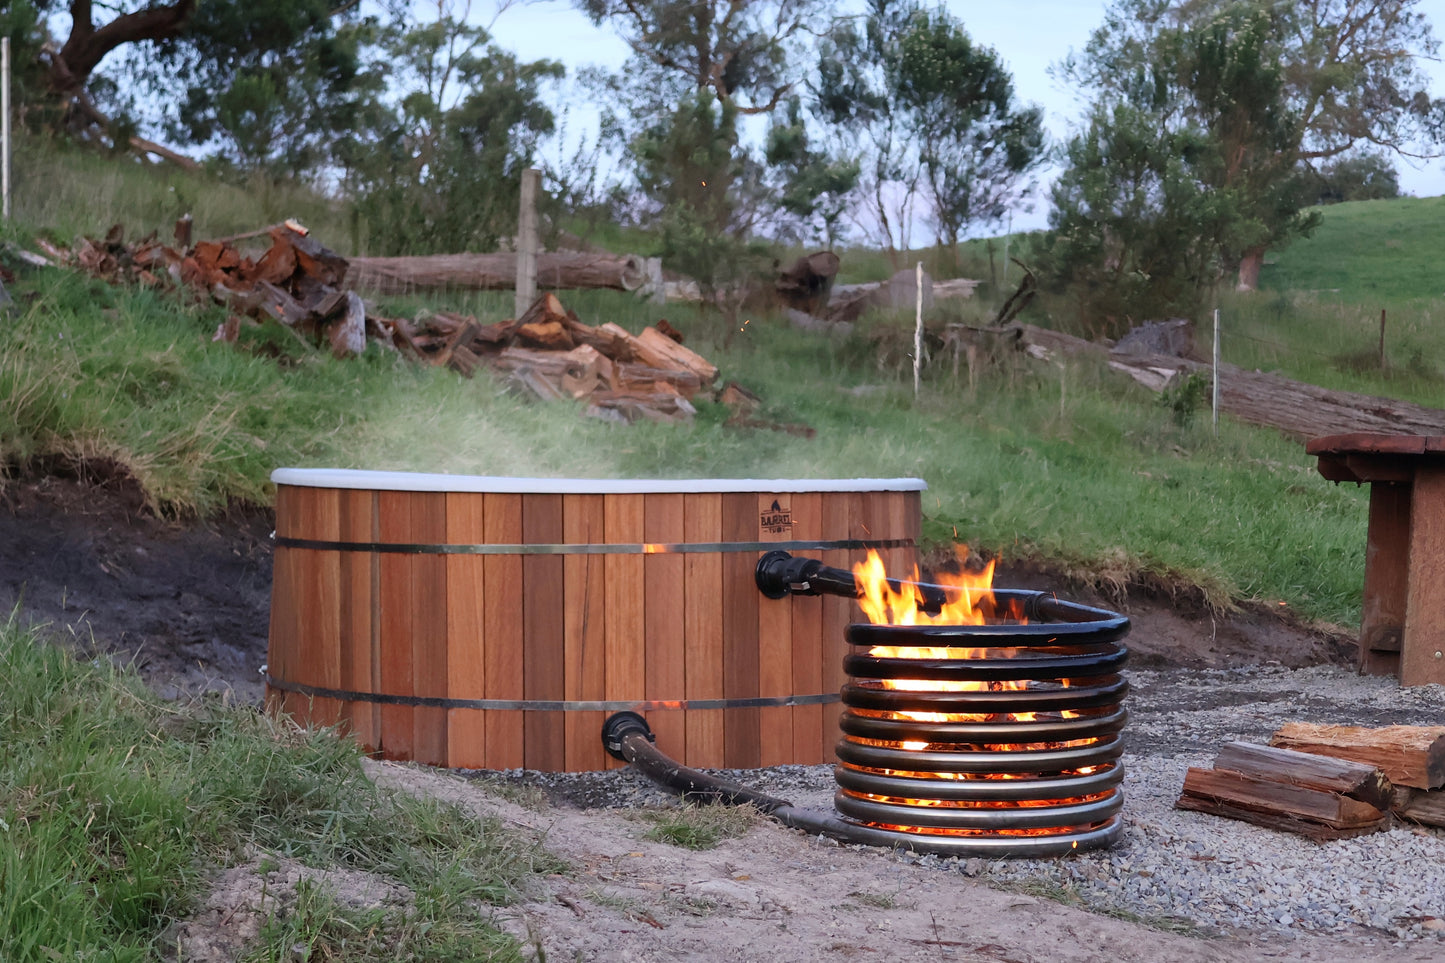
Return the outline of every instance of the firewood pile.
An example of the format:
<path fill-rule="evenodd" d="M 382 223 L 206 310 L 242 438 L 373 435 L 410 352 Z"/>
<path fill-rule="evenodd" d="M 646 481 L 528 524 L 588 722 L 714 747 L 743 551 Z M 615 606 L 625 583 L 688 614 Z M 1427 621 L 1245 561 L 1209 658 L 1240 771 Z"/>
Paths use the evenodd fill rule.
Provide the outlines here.
<path fill-rule="evenodd" d="M 317 242 L 302 225 L 290 221 L 253 234 L 190 245 L 179 224 L 176 247 L 159 242 L 154 234 L 128 244 L 119 225 L 100 240 L 86 238 L 71 251 L 39 241 L 51 262 L 72 266 L 110 282 L 196 290 L 231 308 L 231 316 L 216 330 L 213 340 L 236 342 L 243 326 L 276 322 L 312 349 L 326 344 L 337 358 L 362 354 L 368 340 L 424 363 L 449 368 L 469 378 L 480 365 L 505 374 L 511 386 L 542 399 L 584 399 L 588 415 L 618 422 L 687 420 L 696 412 L 691 400 L 711 388 L 719 373 L 715 365 L 682 344 L 683 336 L 664 320 L 635 336 L 615 323 L 587 326 L 553 294 L 543 294 L 520 318 L 480 325 L 474 318 L 441 311 L 413 319 L 382 317 L 346 284 L 349 261 Z M 716 396 L 734 410 L 738 424 L 810 432 L 800 426 L 783 426 L 755 421 L 756 397 L 731 384 Z M 271 247 L 256 258 L 242 254 L 233 244 L 243 236 L 269 235 Z"/>
<path fill-rule="evenodd" d="M 1225 816 L 1273 829 L 1294 832 L 1318 841 L 1344 838 L 1386 830 L 1397 820 L 1445 827 L 1445 727 L 1401 726 L 1374 728 L 1290 723 L 1274 733 L 1269 746 L 1238 742 L 1227 744 L 1218 753 L 1212 769 L 1189 768 L 1177 808 Z"/>
<path fill-rule="evenodd" d="M 479 364 L 507 374 L 509 382 L 526 392 L 546 400 L 569 398 L 588 402 L 587 415 L 620 422 L 686 420 L 696 413 L 691 400 L 711 387 L 719 375 L 716 366 L 682 344 L 682 335 L 664 320 L 635 336 L 614 323 L 587 326 L 553 294 L 545 293 L 521 317 L 482 326 L 470 318 L 442 312 L 412 324 L 403 320 L 377 319 L 378 325 L 395 331 L 399 348 L 435 365 L 444 365 L 469 377 Z"/>

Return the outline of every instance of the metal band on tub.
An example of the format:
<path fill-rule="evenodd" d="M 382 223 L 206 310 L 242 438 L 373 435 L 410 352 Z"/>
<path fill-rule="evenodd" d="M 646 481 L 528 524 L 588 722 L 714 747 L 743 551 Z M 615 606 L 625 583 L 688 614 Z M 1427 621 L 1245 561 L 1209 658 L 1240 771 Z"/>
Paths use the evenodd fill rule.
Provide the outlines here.
<path fill-rule="evenodd" d="M 836 703 L 841 699 L 838 693 L 733 699 L 619 700 L 593 701 L 470 699 L 412 696 L 360 692 L 314 686 L 278 679 L 263 669 L 264 680 L 270 687 L 315 698 L 324 698 L 350 702 L 363 702 L 393 705 L 457 709 L 555 711 L 604 711 L 693 710 L 804 706 Z"/>
<path fill-rule="evenodd" d="M 273 538 L 278 547 L 327 551 L 436 555 L 629 555 L 748 552 L 778 550 L 793 552 L 800 551 L 852 550 L 914 548 L 916 543 L 913 538 L 874 540 L 868 539 L 814 541 L 655 543 L 493 544 L 422 544 L 334 541 L 296 538 L 278 535 Z"/>

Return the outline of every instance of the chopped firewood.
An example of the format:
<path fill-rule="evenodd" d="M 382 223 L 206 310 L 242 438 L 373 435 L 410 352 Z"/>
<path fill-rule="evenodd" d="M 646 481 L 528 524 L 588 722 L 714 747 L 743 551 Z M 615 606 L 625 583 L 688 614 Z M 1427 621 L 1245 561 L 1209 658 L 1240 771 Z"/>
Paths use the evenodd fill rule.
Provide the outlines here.
<path fill-rule="evenodd" d="M 728 427 L 762 429 L 782 432 L 805 438 L 812 438 L 816 436 L 816 429 L 804 424 L 775 422 L 739 414 L 735 414 L 727 419 L 725 423 Z"/>
<path fill-rule="evenodd" d="M 575 346 L 566 326 L 561 322 L 553 320 L 547 320 L 517 325 L 515 333 L 516 339 L 524 345 L 558 351 L 569 351 Z"/>
<path fill-rule="evenodd" d="M 665 369 L 685 369 L 694 372 L 703 384 L 710 384 L 717 378 L 717 368 L 700 355 L 670 339 L 653 327 L 647 327 L 635 340 L 638 360 L 653 367 Z"/>
<path fill-rule="evenodd" d="M 733 381 L 728 381 L 717 395 L 717 401 L 731 409 L 737 415 L 745 417 L 753 414 L 762 405 L 762 399 L 754 393 Z"/>
<path fill-rule="evenodd" d="M 311 319 L 313 315 L 286 291 L 275 285 L 262 281 L 256 287 L 265 294 L 257 307 L 276 320 L 289 327 Z"/>
<path fill-rule="evenodd" d="M 328 334 L 333 356 L 343 358 L 359 355 L 365 351 L 366 342 L 365 329 L 365 307 L 361 298 L 353 291 L 347 291 L 345 295 L 346 310 L 341 318 L 331 323 Z"/>
<path fill-rule="evenodd" d="M 678 344 L 684 343 L 684 335 L 679 331 L 665 319 L 659 319 L 655 326 L 659 332 L 666 336 Z"/>
<path fill-rule="evenodd" d="M 1214 768 L 1231 770 L 1249 776 L 1340 794 L 1369 804 L 1382 811 L 1390 809 L 1395 790 L 1386 774 L 1371 764 L 1244 742 L 1233 742 L 1222 747 L 1214 760 Z"/>
<path fill-rule="evenodd" d="M 607 322 L 596 329 L 599 333 L 611 339 L 609 347 L 595 346 L 615 361 L 626 362 L 641 360 L 639 352 L 639 344 L 637 338 L 618 325 L 612 322 Z"/>
<path fill-rule="evenodd" d="M 692 371 L 667 368 L 657 368 L 642 364 L 622 362 L 614 365 L 615 373 L 613 381 L 618 390 L 654 390 L 654 386 L 669 385 L 685 396 L 691 398 L 700 390 L 701 385 L 697 375 Z"/>
<path fill-rule="evenodd" d="M 1270 828 L 1294 832 L 1318 841 L 1343 838 L 1375 832 L 1386 828 L 1388 814 L 1367 803 L 1340 794 L 1247 775 L 1225 769 L 1210 770 L 1192 767 L 1187 772 L 1182 793 L 1176 803 L 1177 808 L 1234 818 Z"/>
<path fill-rule="evenodd" d="M 460 345 L 454 348 L 448 361 L 448 367 L 468 378 L 472 377 L 479 362 L 478 357 L 468 348 Z"/>
<path fill-rule="evenodd" d="M 530 367 L 522 366 L 511 371 L 509 378 L 510 383 L 543 400 L 561 400 L 567 396 L 556 382 L 550 379 L 544 374 Z"/>
<path fill-rule="evenodd" d="M 1404 787 L 1397 789 L 1394 806 L 1394 813 L 1404 820 L 1430 826 L 1445 827 L 1445 791 L 1430 791 Z"/>
<path fill-rule="evenodd" d="M 640 419 L 663 422 L 685 421 L 695 414 L 695 410 L 687 400 L 676 395 L 638 394 L 622 392 L 598 392 L 591 396 L 591 405 L 586 412 L 588 416 L 617 421 L 635 422 Z"/>
<path fill-rule="evenodd" d="M 186 213 L 176 220 L 173 235 L 177 245 L 183 248 L 189 248 L 191 244 L 193 221 L 191 213 Z"/>
<path fill-rule="evenodd" d="M 1304 752 L 1367 763 L 1381 769 L 1394 784 L 1427 790 L 1445 787 L 1445 726 L 1395 726 L 1376 728 L 1289 723 L 1280 728 L 1271 739 L 1271 745 Z"/>

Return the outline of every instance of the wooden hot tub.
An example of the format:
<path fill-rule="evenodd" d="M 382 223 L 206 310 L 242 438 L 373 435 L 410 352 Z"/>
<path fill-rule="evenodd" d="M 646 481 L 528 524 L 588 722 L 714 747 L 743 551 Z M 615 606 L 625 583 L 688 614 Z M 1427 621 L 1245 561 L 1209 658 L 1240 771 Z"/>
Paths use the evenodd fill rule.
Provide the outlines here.
<path fill-rule="evenodd" d="M 608 481 L 485 477 L 365 471 L 277 469 L 276 538 L 267 682 L 269 703 L 313 724 L 343 724 L 363 745 L 388 757 L 461 768 L 585 771 L 617 766 L 599 743 L 602 720 L 622 708 L 644 712 L 664 752 L 690 766 L 738 768 L 828 761 L 836 741 L 845 625 L 856 618 L 855 602 L 831 597 L 764 598 L 754 584 L 754 568 L 764 551 L 778 547 L 846 568 L 876 546 L 892 571 L 906 572 L 915 561 L 923 482 L 917 479 Z"/>

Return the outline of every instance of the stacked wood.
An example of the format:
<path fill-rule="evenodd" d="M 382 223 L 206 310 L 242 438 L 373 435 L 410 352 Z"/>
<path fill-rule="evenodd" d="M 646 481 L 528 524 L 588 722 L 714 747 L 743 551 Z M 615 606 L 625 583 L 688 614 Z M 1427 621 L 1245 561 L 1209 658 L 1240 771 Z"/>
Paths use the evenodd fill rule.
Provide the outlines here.
<path fill-rule="evenodd" d="M 718 367 L 683 344 L 683 334 L 665 320 L 634 335 L 615 323 L 587 326 L 552 293 L 543 294 L 520 317 L 487 325 L 454 313 L 439 312 L 412 319 L 384 317 L 369 308 L 349 284 L 353 263 L 318 243 L 300 224 L 288 223 L 226 239 L 202 241 L 187 249 L 163 245 L 153 235 L 128 245 L 119 225 L 100 240 L 85 239 L 71 251 L 40 242 L 51 262 L 75 266 L 110 282 L 189 287 L 231 307 L 233 315 L 219 326 L 213 340 L 237 342 L 244 323 L 276 322 L 307 345 L 328 344 L 338 358 L 363 353 L 368 340 L 422 362 L 450 368 L 470 378 L 480 364 L 506 374 L 516 388 L 545 399 L 587 400 L 589 413 L 614 421 L 682 421 L 696 413 L 691 400 L 717 380 Z M 272 246 L 256 258 L 235 248 L 235 241 L 268 234 Z M 177 237 L 188 239 L 189 225 L 177 223 Z"/>
<path fill-rule="evenodd" d="M 1302 752 L 1355 761 L 1377 767 L 1387 775 L 1394 784 L 1422 790 L 1434 790 L 1445 786 L 1445 726 L 1393 726 L 1377 728 L 1290 723 L 1281 727 L 1271 738 L 1271 745 Z"/>
<path fill-rule="evenodd" d="M 470 376 L 479 363 L 506 374 L 512 384 L 526 393 L 548 400 L 567 398 L 588 401 L 588 415 L 621 422 L 686 420 L 696 413 L 691 400 L 717 380 L 718 368 L 654 326 L 635 336 L 611 321 L 596 327 L 585 324 L 552 293 L 544 293 L 519 318 L 483 326 L 468 318 L 444 314 L 431 315 L 416 326 L 391 322 L 405 337 L 398 348 Z"/>
<path fill-rule="evenodd" d="M 266 229 L 272 246 L 257 259 L 243 254 L 233 246 L 234 239 L 202 241 L 187 249 L 161 244 L 154 234 L 126 244 L 122 225 L 113 226 L 103 239 L 84 238 L 71 252 L 48 244 L 41 247 L 58 263 L 74 265 L 90 275 L 115 283 L 134 283 L 150 286 L 183 286 L 204 293 L 252 321 L 276 321 L 310 344 L 327 344 L 338 358 L 362 353 L 367 336 L 366 309 L 360 297 L 345 287 L 349 263 L 309 235 L 305 227 L 289 221 Z M 214 340 L 235 341 L 240 332 L 240 316 L 219 325 Z M 178 223 L 177 237 L 188 241 L 189 227 Z"/>
<path fill-rule="evenodd" d="M 1225 745 L 1216 757 L 1213 769 L 1189 768 L 1177 808 L 1233 818 L 1269 828 L 1297 833 L 1317 841 L 1339 839 L 1376 832 L 1387 828 L 1395 791 L 1386 775 L 1371 764 L 1272 747 L 1236 742 Z"/>

